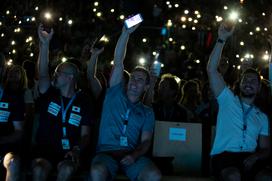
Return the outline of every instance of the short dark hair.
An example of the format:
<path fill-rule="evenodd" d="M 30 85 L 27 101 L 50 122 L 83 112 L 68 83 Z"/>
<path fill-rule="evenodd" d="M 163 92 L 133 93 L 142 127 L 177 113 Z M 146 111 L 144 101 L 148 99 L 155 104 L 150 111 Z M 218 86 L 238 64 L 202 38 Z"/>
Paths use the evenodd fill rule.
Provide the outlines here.
<path fill-rule="evenodd" d="M 251 74 L 249 73 L 254 74 L 258 77 L 257 78 L 259 83 L 261 83 L 261 77 L 259 73 L 256 69 L 252 68 L 248 68 L 245 70 L 244 71 L 242 74 L 241 79 L 243 78 L 245 74 Z"/>
<path fill-rule="evenodd" d="M 148 70 L 144 67 L 140 66 L 136 66 L 132 71 L 133 72 L 138 71 L 142 72 L 146 74 L 146 84 L 149 84 L 150 82 L 150 74 Z"/>

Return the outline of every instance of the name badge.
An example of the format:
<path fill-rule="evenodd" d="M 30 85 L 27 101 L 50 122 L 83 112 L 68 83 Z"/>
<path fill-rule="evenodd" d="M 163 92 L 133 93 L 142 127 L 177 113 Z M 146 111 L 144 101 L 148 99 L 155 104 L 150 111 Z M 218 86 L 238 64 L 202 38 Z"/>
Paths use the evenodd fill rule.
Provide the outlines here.
<path fill-rule="evenodd" d="M 80 113 L 80 107 L 74 106 L 73 105 L 72 110 L 73 112 Z"/>
<path fill-rule="evenodd" d="M 81 116 L 73 113 L 71 113 L 70 116 L 68 123 L 70 124 L 78 127 L 80 124 L 80 122 L 82 118 Z"/>
<path fill-rule="evenodd" d="M 62 148 L 65 150 L 69 150 L 70 148 L 70 144 L 68 139 L 64 138 L 62 140 Z"/>
<path fill-rule="evenodd" d="M 0 122 L 8 122 L 9 117 L 10 113 L 11 112 L 5 111 L 0 110 Z"/>
<path fill-rule="evenodd" d="M 127 147 L 128 145 L 128 141 L 127 137 L 121 136 L 120 139 L 120 146 L 124 146 Z"/>

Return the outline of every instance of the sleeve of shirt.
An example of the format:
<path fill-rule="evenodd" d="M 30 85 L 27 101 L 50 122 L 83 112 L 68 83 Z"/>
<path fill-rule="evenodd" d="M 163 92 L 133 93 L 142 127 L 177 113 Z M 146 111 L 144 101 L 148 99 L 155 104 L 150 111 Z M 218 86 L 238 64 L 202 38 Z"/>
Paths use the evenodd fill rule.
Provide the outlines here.
<path fill-rule="evenodd" d="M 94 103 L 88 96 L 83 94 L 81 98 L 81 99 L 83 102 L 81 106 L 83 107 L 81 107 L 83 111 L 82 116 L 82 120 L 81 125 L 90 126 L 94 124 L 96 120 L 95 114 L 94 111 L 95 110 L 94 107 Z"/>
<path fill-rule="evenodd" d="M 228 104 L 229 101 L 233 101 L 235 97 L 232 91 L 226 86 L 225 87 L 221 93 L 220 93 L 216 99 L 217 99 L 219 105 L 221 105 Z"/>
<path fill-rule="evenodd" d="M 143 126 L 143 131 L 153 132 L 154 131 L 155 123 L 155 119 L 153 110 L 149 108 L 149 109 L 146 114 L 146 118 L 145 122 Z"/>
<path fill-rule="evenodd" d="M 264 113 L 262 116 L 262 125 L 260 133 L 260 135 L 267 136 L 269 136 L 269 123 L 268 118 Z"/>

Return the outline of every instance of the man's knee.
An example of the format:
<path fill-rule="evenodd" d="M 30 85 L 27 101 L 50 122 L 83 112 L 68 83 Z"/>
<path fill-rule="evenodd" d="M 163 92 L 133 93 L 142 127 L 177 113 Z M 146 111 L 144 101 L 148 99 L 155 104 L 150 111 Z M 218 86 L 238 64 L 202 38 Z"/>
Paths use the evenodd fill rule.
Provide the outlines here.
<path fill-rule="evenodd" d="M 49 161 L 46 160 L 42 158 L 38 158 L 34 160 L 32 164 L 33 172 L 35 173 L 37 171 L 45 171 L 49 172 L 52 168 L 52 166 Z"/>
<path fill-rule="evenodd" d="M 19 168 L 20 164 L 20 158 L 16 155 L 14 155 L 14 154 L 10 152 L 11 153 L 7 153 L 4 158 L 3 164 L 6 169 Z"/>
<path fill-rule="evenodd" d="M 222 180 L 226 180 L 237 181 L 241 180 L 241 174 L 238 168 L 232 167 L 228 167 L 230 168 L 226 168 L 221 171 L 220 176 Z"/>
<path fill-rule="evenodd" d="M 143 180 L 153 181 L 157 181 L 161 180 L 162 176 L 160 171 L 159 170 L 156 166 L 150 166 L 146 168 L 142 171 L 141 172 L 138 177 L 138 180 L 145 181 Z"/>
<path fill-rule="evenodd" d="M 64 161 L 63 161 L 59 163 L 58 168 L 58 172 L 61 173 L 65 174 L 70 175 L 76 171 L 76 165 L 71 161 L 66 161 L 68 160 Z"/>
<path fill-rule="evenodd" d="M 93 164 L 92 164 L 90 172 L 92 177 L 95 176 L 95 177 L 100 176 L 104 176 L 108 175 L 108 171 L 106 165 L 105 165 L 101 163 L 95 163 Z"/>

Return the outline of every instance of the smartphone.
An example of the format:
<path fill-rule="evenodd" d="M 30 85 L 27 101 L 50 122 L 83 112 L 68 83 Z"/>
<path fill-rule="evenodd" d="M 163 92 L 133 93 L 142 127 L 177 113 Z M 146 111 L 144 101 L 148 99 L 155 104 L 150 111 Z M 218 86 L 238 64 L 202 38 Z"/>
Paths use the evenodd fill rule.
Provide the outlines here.
<path fill-rule="evenodd" d="M 143 20 L 142 16 L 140 15 L 142 14 L 138 14 L 125 20 L 125 24 L 126 28 L 130 28 L 142 22 Z"/>
<path fill-rule="evenodd" d="M 103 36 L 99 36 L 98 40 L 96 42 L 93 47 L 93 48 L 100 49 L 104 47 L 105 47 L 106 43 L 103 39 L 103 37 L 106 35 L 101 35 Z"/>
<path fill-rule="evenodd" d="M 158 61 L 154 61 L 151 67 L 152 70 L 157 77 L 159 77 L 160 76 L 162 63 Z"/>

